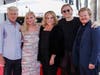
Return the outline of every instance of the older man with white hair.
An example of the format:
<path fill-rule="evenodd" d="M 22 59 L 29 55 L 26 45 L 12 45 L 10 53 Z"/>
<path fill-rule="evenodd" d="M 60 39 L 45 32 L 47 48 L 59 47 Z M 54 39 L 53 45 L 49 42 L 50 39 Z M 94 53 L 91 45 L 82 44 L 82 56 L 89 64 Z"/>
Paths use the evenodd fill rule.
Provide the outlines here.
<path fill-rule="evenodd" d="M 11 74 L 16 75 L 21 75 L 21 37 L 20 26 L 16 21 L 16 20 L 18 16 L 18 11 L 17 7 L 13 6 L 9 7 L 7 9 L 7 20 L 1 24 L 0 25 L 0 64 L 3 65 L 4 65 L 4 75 L 13 75 Z"/>

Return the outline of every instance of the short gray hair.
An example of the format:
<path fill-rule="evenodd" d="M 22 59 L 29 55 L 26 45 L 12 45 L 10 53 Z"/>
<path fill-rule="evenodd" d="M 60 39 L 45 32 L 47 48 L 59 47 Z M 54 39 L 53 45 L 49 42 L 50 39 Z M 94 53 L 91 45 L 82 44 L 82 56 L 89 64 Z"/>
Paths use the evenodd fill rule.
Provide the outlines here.
<path fill-rule="evenodd" d="M 7 8 L 7 12 L 12 11 L 16 11 L 17 13 L 18 9 L 18 8 L 14 6 L 11 6 Z"/>

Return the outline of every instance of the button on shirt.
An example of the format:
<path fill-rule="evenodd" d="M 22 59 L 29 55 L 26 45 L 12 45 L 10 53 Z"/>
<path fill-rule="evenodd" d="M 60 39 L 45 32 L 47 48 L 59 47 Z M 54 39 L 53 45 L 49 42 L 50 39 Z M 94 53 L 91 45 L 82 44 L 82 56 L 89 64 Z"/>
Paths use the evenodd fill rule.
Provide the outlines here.
<path fill-rule="evenodd" d="M 4 22 L 5 23 L 0 24 L 0 54 L 1 54 L 5 57 L 11 60 L 14 60 L 21 59 L 21 33 L 19 28 L 20 26 L 17 22 L 16 25 L 14 25 L 8 20 Z"/>

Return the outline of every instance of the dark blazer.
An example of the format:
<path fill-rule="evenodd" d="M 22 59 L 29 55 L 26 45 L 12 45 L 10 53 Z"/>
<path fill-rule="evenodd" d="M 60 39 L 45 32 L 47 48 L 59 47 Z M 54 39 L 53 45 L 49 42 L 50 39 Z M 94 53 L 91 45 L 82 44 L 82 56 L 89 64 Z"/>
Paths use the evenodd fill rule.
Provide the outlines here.
<path fill-rule="evenodd" d="M 77 43 L 76 39 L 79 37 L 77 35 L 73 46 L 73 62 L 76 66 L 81 65 L 86 67 L 90 64 L 89 63 L 96 65 L 97 65 L 97 58 L 98 54 L 100 51 L 100 27 L 96 28 L 91 28 L 91 24 L 92 24 L 90 20 L 86 25 L 86 27 L 83 33 L 80 41 L 80 46 L 78 51 L 76 48 L 77 46 L 76 41 Z M 80 31 L 80 28 L 79 29 Z"/>
<path fill-rule="evenodd" d="M 58 30 L 58 27 L 55 26 L 51 31 L 44 31 L 43 29 L 45 28 L 41 26 L 41 28 L 40 28 L 40 34 L 39 34 L 39 37 L 40 39 L 39 38 L 38 61 L 40 61 L 41 63 L 44 63 L 45 61 L 48 61 L 46 63 L 50 64 L 48 63 L 52 54 L 55 54 L 56 55 L 56 58 L 55 58 L 55 65 L 58 65 L 59 64 L 60 58 L 59 57 L 60 57 L 60 54 L 62 54 L 60 51 L 61 51 L 61 49 L 58 49 L 58 44 L 57 44 L 55 39 L 57 39 L 56 36 Z M 44 37 L 44 38 L 41 37 Z M 46 38 L 44 39 L 44 38 Z M 60 42 L 60 40 L 59 41 Z M 58 40 L 57 40 L 58 41 Z M 62 41 L 61 41 L 62 42 Z M 59 45 L 60 46 L 60 45 Z"/>

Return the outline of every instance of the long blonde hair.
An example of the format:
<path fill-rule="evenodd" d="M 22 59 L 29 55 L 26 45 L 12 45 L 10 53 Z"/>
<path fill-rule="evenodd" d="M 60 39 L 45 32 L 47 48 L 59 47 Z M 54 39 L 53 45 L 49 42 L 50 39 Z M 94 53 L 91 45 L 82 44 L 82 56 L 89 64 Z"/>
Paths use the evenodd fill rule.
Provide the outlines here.
<path fill-rule="evenodd" d="M 45 27 L 47 25 L 46 18 L 47 15 L 50 14 L 53 16 L 54 20 L 54 24 L 55 26 L 58 22 L 57 17 L 54 11 L 47 11 L 44 15 L 42 22 L 43 27 Z"/>
<path fill-rule="evenodd" d="M 21 30 L 22 32 L 26 32 L 28 29 L 28 24 L 26 23 L 26 19 L 29 15 L 33 15 L 36 19 L 35 13 L 34 15 L 34 12 L 30 11 L 28 12 L 27 12 L 25 16 L 23 26 L 22 24 Z"/>

